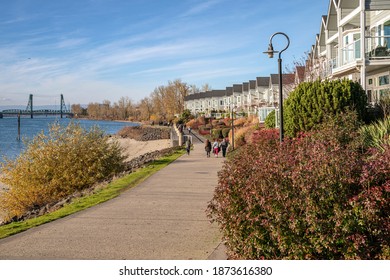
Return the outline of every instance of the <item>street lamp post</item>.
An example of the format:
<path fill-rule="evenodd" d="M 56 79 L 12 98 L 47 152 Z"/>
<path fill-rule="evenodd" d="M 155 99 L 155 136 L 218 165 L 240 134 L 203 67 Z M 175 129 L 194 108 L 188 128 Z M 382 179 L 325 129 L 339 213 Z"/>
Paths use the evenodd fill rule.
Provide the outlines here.
<path fill-rule="evenodd" d="M 281 144 L 283 142 L 284 134 L 283 112 L 283 96 L 282 75 L 282 61 L 281 56 L 282 52 L 286 50 L 289 47 L 290 41 L 289 37 L 284 33 L 282 32 L 276 32 L 270 37 L 268 50 L 264 53 L 268 54 L 269 58 L 273 58 L 273 57 L 275 53 L 279 53 L 278 60 L 278 64 L 279 84 L 279 109 L 280 129 L 280 140 Z M 283 49 L 280 51 L 274 51 L 272 43 L 272 39 L 277 35 L 282 35 L 286 37 L 287 41 L 287 46 Z"/>
<path fill-rule="evenodd" d="M 232 128 L 231 126 L 232 134 L 232 149 L 233 151 L 235 147 L 234 144 L 234 113 L 233 109 L 234 111 L 234 107 L 232 104 L 231 113 L 231 122 Z"/>

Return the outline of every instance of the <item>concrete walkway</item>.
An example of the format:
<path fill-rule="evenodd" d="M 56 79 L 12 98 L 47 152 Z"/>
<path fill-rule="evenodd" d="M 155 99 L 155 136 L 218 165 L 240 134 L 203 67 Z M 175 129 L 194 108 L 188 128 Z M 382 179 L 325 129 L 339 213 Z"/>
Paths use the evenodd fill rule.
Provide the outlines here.
<path fill-rule="evenodd" d="M 217 184 L 217 172 L 222 168 L 223 158 L 206 158 L 203 144 L 198 141 L 194 141 L 194 149 L 189 156 L 184 155 L 162 170 L 158 172 L 136 187 L 107 202 L 59 220 L 34 228 L 22 233 L 0 240 L 0 259 L 139 259 L 226 259 L 224 247 L 221 243 L 221 237 L 216 224 L 210 224 L 205 213 L 207 202 L 211 200 L 214 189 Z"/>

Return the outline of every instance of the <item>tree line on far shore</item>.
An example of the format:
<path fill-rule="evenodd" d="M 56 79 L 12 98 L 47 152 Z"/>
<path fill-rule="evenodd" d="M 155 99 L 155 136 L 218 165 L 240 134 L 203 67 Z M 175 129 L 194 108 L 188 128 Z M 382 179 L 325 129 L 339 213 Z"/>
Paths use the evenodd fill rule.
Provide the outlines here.
<path fill-rule="evenodd" d="M 173 81 L 169 81 L 167 85 L 163 85 L 156 87 L 152 93 L 138 102 L 134 102 L 128 97 L 122 97 L 116 102 L 112 103 L 108 100 L 105 100 L 101 103 L 89 103 L 86 109 L 81 104 L 73 104 L 71 108 L 76 117 L 95 119 L 118 120 L 141 121 L 152 121 L 156 123 L 163 121 L 170 121 L 174 119 L 176 115 L 182 114 L 184 109 L 184 99 L 188 94 L 203 91 L 212 90 L 208 84 L 204 84 L 201 89 L 200 89 L 194 85 L 190 85 L 178 79 Z"/>

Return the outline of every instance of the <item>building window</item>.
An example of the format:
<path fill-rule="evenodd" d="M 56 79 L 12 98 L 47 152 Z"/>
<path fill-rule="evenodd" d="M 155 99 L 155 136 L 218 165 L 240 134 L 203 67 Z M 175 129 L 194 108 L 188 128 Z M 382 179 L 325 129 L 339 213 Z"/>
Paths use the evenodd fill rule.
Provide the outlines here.
<path fill-rule="evenodd" d="M 386 85 L 390 84 L 389 83 L 389 75 L 383 75 L 385 76 L 381 76 L 378 78 L 379 82 L 379 86 Z"/>
<path fill-rule="evenodd" d="M 388 21 L 384 23 L 384 27 L 385 43 L 385 47 L 386 45 L 389 50 L 390 46 L 390 21 Z"/>
<path fill-rule="evenodd" d="M 368 84 L 371 85 L 372 85 L 373 81 L 373 79 L 368 79 Z"/>
<path fill-rule="evenodd" d="M 220 106 L 223 106 L 224 104 L 223 100 L 220 100 Z"/>
<path fill-rule="evenodd" d="M 384 99 L 385 98 L 389 95 L 389 91 L 390 89 L 381 89 L 383 90 L 379 90 L 379 93 L 380 99 Z"/>
<path fill-rule="evenodd" d="M 241 96 L 237 96 L 237 103 L 241 103 Z"/>

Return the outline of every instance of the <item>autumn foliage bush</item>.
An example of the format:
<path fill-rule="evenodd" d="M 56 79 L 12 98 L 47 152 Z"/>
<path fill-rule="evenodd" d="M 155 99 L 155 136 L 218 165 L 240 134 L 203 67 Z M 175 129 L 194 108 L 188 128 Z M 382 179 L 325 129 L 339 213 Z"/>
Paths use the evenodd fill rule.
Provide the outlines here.
<path fill-rule="evenodd" d="M 97 182 L 107 179 L 124 169 L 123 162 L 124 158 L 119 143 L 109 139 L 97 126 L 87 131 L 78 124 L 71 123 L 66 127 L 54 124 L 47 135 L 42 133 L 34 137 L 28 144 L 25 151 L 16 159 L 3 162 L 0 167 L 0 181 L 10 189 L 0 194 L 0 208 L 8 218 L 21 215 L 27 212 L 55 202 L 77 191 L 90 187 Z"/>
<path fill-rule="evenodd" d="M 235 127 L 236 126 L 245 126 L 243 125 L 247 123 L 247 119 L 245 118 L 237 118 L 239 119 L 235 119 L 233 123 Z"/>
<path fill-rule="evenodd" d="M 355 142 L 358 123 L 355 116 L 348 114 L 326 122 L 320 129 L 293 139 L 286 139 L 283 144 L 279 144 L 279 136 L 277 130 L 262 130 L 257 132 L 253 144 L 242 147 L 224 166 L 219 175 L 219 182 L 208 208 L 209 217 L 220 225 L 231 258 L 238 259 L 390 259 L 390 223 L 389 219 L 390 187 L 390 148 L 388 144 L 384 152 L 375 149 L 364 152 Z"/>

